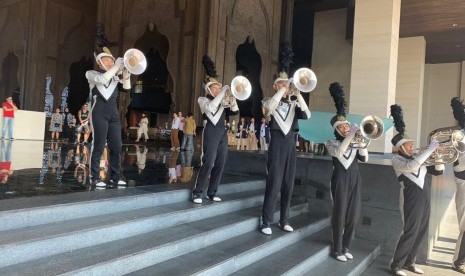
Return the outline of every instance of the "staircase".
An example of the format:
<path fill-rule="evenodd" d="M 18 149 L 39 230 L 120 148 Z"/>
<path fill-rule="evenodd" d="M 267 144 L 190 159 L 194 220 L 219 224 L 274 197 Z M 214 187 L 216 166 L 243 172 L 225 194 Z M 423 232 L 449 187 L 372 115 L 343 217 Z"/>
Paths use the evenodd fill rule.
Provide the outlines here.
<path fill-rule="evenodd" d="M 343 264 L 330 257 L 330 220 L 327 215 L 308 210 L 308 203 L 292 203 L 290 223 L 296 231 L 287 233 L 273 226 L 273 236 L 266 236 L 257 231 L 265 184 L 263 180 L 251 180 L 220 185 L 223 202 L 215 203 L 206 200 L 199 206 L 190 202 L 190 190 L 166 185 L 157 185 L 157 192 L 136 193 L 136 189 L 127 189 L 116 196 L 106 197 L 91 193 L 92 200 L 76 201 L 0 212 L 0 275 L 185 275 L 360 275 L 379 253 L 379 245 L 355 239 L 351 251 L 356 259 Z M 278 211 L 275 215 L 276 222 L 279 217 Z"/>

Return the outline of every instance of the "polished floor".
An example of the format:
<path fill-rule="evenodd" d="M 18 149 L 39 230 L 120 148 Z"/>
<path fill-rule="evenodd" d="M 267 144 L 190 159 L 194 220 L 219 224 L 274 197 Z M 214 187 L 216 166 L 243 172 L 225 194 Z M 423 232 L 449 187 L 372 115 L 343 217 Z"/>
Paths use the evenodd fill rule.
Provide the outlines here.
<path fill-rule="evenodd" d="M 90 144 L 77 144 L 62 142 L 14 140 L 10 141 L 6 140 L 0 142 L 0 200 L 15 198 L 43 195 L 63 194 L 75 192 L 91 191 L 95 188 L 90 185 L 89 176 Z M 124 144 L 122 148 L 122 165 L 121 174 L 130 187 L 153 185 L 170 183 L 184 185 L 191 187 L 200 164 L 200 150 L 190 151 L 172 151 L 168 148 L 158 147 L 152 142 L 147 144 Z M 103 179 L 107 179 L 108 163 L 105 152 L 100 163 L 101 176 Z"/>

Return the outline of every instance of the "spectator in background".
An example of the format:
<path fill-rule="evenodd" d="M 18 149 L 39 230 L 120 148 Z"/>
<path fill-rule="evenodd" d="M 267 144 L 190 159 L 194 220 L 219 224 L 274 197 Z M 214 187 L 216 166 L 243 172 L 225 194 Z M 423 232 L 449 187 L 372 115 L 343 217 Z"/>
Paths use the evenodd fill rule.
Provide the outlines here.
<path fill-rule="evenodd" d="M 18 109 L 14 103 L 13 102 L 13 98 L 10 96 L 6 98 L 6 102 L 2 103 L 4 122 L 3 120 L 2 139 L 6 138 L 5 137 L 5 135 L 8 130 L 8 136 L 11 141 L 13 138 L 13 129 L 15 113 Z"/>
<path fill-rule="evenodd" d="M 81 133 L 84 133 L 84 143 L 87 143 L 88 141 L 89 136 L 90 132 L 90 127 L 89 123 L 90 115 L 87 104 L 84 104 L 81 108 L 78 113 L 79 126 L 76 128 L 77 136 L 77 143 L 81 143 L 80 142 Z"/>
<path fill-rule="evenodd" d="M 258 147 L 257 142 L 258 144 L 257 137 L 257 127 L 255 123 L 255 119 L 253 117 L 250 119 L 250 123 L 248 127 L 248 150 L 258 150 Z"/>
<path fill-rule="evenodd" d="M 149 122 L 147 116 L 146 118 L 146 113 L 142 113 L 142 117 L 138 125 L 139 127 L 137 133 L 137 140 L 134 142 L 138 143 L 141 137 L 143 133 L 144 134 L 145 142 L 147 142 L 149 137 L 148 134 L 148 126 Z"/>
<path fill-rule="evenodd" d="M 66 107 L 62 115 L 63 125 L 63 138 L 72 142 L 73 142 L 74 135 L 74 131 L 75 123 L 76 119 L 75 119 L 74 115 L 69 112 L 69 108 L 67 107 Z"/>
<path fill-rule="evenodd" d="M 179 151 L 180 149 L 179 138 L 179 128 L 180 120 L 177 113 L 175 112 L 174 111 L 173 116 L 171 130 L 171 149 L 172 151 L 177 150 Z"/>
<path fill-rule="evenodd" d="M 61 112 L 60 108 L 57 107 L 55 110 L 55 113 L 52 114 L 50 121 L 49 131 L 51 132 L 51 138 L 53 142 L 56 136 L 56 140 L 60 139 L 59 138 L 59 136 L 63 129 L 63 118 L 60 112 Z"/>
<path fill-rule="evenodd" d="M 188 117 L 184 119 L 184 137 L 182 141 L 182 143 L 181 150 L 192 151 L 194 151 L 194 136 L 196 136 L 196 123 L 194 119 L 193 118 L 193 114 L 189 112 Z"/>
<path fill-rule="evenodd" d="M 185 118 L 184 118 L 182 113 L 180 110 L 178 113 L 178 118 L 180 119 L 179 128 L 178 136 L 180 144 L 181 145 L 182 145 L 184 136 L 184 122 Z"/>
<path fill-rule="evenodd" d="M 261 122 L 261 124 L 259 132 L 260 137 L 259 139 L 260 145 L 260 149 L 265 151 L 268 150 L 268 145 L 270 141 L 270 131 L 269 126 L 266 122 L 266 121 L 265 117 L 262 117 Z"/>

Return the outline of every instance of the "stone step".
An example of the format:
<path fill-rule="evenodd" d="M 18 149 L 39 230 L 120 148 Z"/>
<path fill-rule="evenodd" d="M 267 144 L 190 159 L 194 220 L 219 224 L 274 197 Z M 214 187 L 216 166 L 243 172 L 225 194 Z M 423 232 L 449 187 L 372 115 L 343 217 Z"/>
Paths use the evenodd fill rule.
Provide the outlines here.
<path fill-rule="evenodd" d="M 70 275 L 123 275 L 204 247 L 250 232 L 255 232 L 258 226 L 261 206 L 255 207 L 215 216 L 139 235 L 67 252 L 6 267 L 0 269 L 0 275 L 57 275 L 61 274 Z M 298 215 L 308 211 L 307 204 L 292 207 L 292 216 Z M 215 206 L 219 206 L 223 203 L 214 203 Z M 197 212 L 204 212 L 200 208 Z M 9 258 L 18 258 L 14 255 Z M 105 233 L 99 236 L 105 237 Z M 277 218 L 279 213 L 274 214 Z"/>
<path fill-rule="evenodd" d="M 298 270 L 292 271 L 284 275 L 302 275 L 308 276 L 339 275 L 356 276 L 361 275 L 380 254 L 380 245 L 374 242 L 358 239 L 354 239 L 351 244 L 350 251 L 355 258 L 346 262 L 341 262 L 328 255 L 326 259 L 314 266 L 309 267 L 307 266 Z M 299 272 L 307 270 L 302 274 L 301 273 L 297 274 L 293 272 Z"/>
<path fill-rule="evenodd" d="M 237 276 L 254 275 L 258 276 L 281 275 L 300 275 L 305 272 L 310 268 L 315 266 L 319 263 L 328 258 L 331 250 L 331 227 L 327 227 L 322 230 L 314 234 L 288 246 L 277 252 L 270 255 L 265 258 L 246 267 L 232 274 Z"/>
<path fill-rule="evenodd" d="M 284 232 L 277 227 L 273 226 L 273 235 L 267 236 L 260 233 L 257 229 L 248 233 L 245 233 L 216 244 L 211 245 L 155 265 L 129 274 L 133 276 L 160 275 L 229 275 L 243 268 L 261 260 L 272 254 L 313 234 L 328 226 L 330 222 L 328 217 L 321 215 L 316 215 L 308 213 L 304 213 L 300 215 L 290 219 L 290 224 L 294 227 L 295 231 L 291 233 Z"/>
<path fill-rule="evenodd" d="M 263 204 L 263 191 L 260 190 L 224 195 L 224 202 L 216 203 L 209 201 L 199 205 L 186 201 L 154 207 L 128 211 L 115 214 L 103 215 L 87 218 L 83 218 L 50 224 L 5 231 L 0 234 L 0 267 L 3 267 L 56 254 L 126 238 L 181 224 L 227 213 Z"/>
<path fill-rule="evenodd" d="M 76 196 L 83 199 L 81 201 L 35 207 L 4 211 L 0 211 L 0 231 L 15 229 L 26 227 L 46 224 L 75 219 L 122 212 L 125 211 L 151 207 L 178 202 L 188 201 L 191 197 L 191 190 L 184 188 L 173 189 L 167 185 L 160 185 L 157 189 L 161 192 L 151 193 L 141 193 L 130 188 L 120 191 L 100 191 L 92 192 L 87 198 L 93 198 L 93 200 L 86 200 L 86 196 L 80 195 Z M 223 195 L 260 189 L 264 189 L 265 185 L 265 180 L 253 180 L 224 184 L 220 186 L 220 195 Z M 115 197 L 104 198 L 108 194 L 115 194 Z M 124 196 L 131 193 L 135 194 L 131 196 Z"/>

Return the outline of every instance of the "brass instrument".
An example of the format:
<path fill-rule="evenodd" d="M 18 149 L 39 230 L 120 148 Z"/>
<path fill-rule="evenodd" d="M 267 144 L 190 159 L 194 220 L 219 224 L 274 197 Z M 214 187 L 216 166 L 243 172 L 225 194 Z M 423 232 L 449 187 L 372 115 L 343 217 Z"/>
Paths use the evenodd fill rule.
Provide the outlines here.
<path fill-rule="evenodd" d="M 311 69 L 305 68 L 301 68 L 297 70 L 296 71 L 291 79 L 294 86 L 296 88 L 301 91 L 306 93 L 310 92 L 315 89 L 315 88 L 317 84 L 317 78 L 315 74 Z"/>
<path fill-rule="evenodd" d="M 126 51 L 123 57 L 124 68 L 130 73 L 134 75 L 138 75 L 142 74 L 145 70 L 147 66 L 147 61 L 144 54 L 139 50 L 134 48 L 133 48 Z"/>
<path fill-rule="evenodd" d="M 358 148 L 366 148 L 372 140 L 375 140 L 381 137 L 384 132 L 384 124 L 382 120 L 378 117 L 373 115 L 368 116 L 364 117 L 360 124 L 360 128 L 357 132 L 350 144 L 350 147 L 357 149 Z"/>
<path fill-rule="evenodd" d="M 428 145 L 434 140 L 439 142 L 439 146 L 428 158 L 423 164 L 427 166 L 445 164 L 450 163 L 454 163 L 458 158 L 460 154 L 465 153 L 465 134 L 463 130 L 455 126 L 439 128 L 432 131 L 429 135 L 427 141 Z M 424 148 L 417 149 L 419 154 L 428 147 L 422 147 Z"/>
<path fill-rule="evenodd" d="M 250 82 L 246 77 L 242 76 L 237 76 L 231 81 L 231 85 L 230 88 L 226 93 L 225 97 L 223 99 L 223 106 L 226 107 L 230 107 L 232 102 L 233 102 L 233 98 L 243 101 L 249 98 L 251 94 L 252 90 L 252 87 Z"/>

